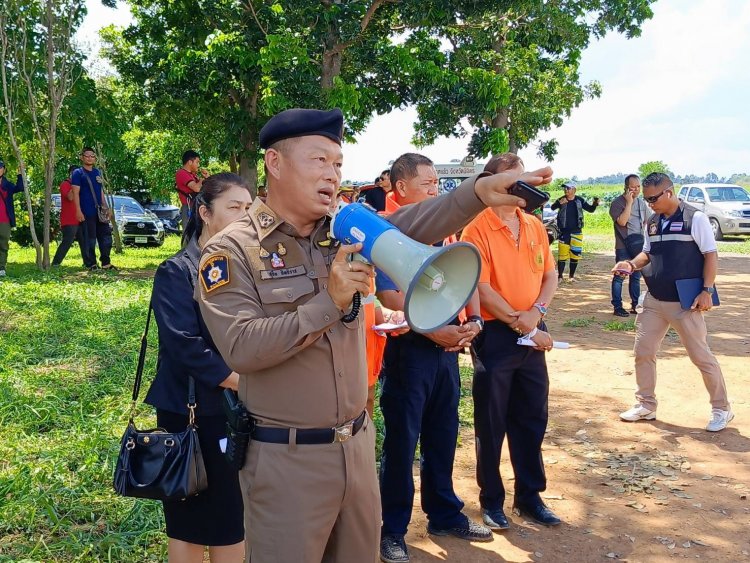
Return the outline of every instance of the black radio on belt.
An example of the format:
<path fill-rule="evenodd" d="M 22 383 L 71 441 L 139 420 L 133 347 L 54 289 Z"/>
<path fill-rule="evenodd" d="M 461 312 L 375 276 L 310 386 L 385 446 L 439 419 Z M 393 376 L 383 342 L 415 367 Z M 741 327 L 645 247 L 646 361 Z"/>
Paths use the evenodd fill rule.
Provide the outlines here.
<path fill-rule="evenodd" d="M 242 469 L 245 459 L 247 449 L 254 422 L 250 414 L 238 398 L 236 393 L 230 389 L 224 389 L 223 396 L 222 406 L 227 419 L 226 429 L 227 435 L 227 442 L 226 449 L 224 453 L 226 459 L 230 466 L 238 470 Z"/>

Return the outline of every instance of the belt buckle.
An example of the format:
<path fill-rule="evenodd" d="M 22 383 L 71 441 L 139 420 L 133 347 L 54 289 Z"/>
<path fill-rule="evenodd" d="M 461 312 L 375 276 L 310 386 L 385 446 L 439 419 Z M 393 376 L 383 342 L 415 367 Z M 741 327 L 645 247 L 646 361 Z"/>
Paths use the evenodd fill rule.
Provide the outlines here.
<path fill-rule="evenodd" d="M 351 438 L 353 434 L 354 421 L 351 421 L 343 425 L 334 428 L 335 433 L 334 438 L 334 442 L 344 442 Z"/>

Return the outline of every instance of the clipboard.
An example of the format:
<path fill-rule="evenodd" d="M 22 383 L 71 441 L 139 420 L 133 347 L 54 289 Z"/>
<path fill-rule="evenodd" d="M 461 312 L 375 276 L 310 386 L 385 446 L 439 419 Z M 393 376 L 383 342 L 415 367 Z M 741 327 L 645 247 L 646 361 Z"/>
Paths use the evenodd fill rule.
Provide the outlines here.
<path fill-rule="evenodd" d="M 690 310 L 695 299 L 703 290 L 704 285 L 703 278 L 690 278 L 686 279 L 676 280 L 675 282 L 681 307 L 685 310 Z M 714 284 L 714 292 L 712 295 L 712 302 L 714 307 L 719 306 L 720 302 L 719 296 Z"/>

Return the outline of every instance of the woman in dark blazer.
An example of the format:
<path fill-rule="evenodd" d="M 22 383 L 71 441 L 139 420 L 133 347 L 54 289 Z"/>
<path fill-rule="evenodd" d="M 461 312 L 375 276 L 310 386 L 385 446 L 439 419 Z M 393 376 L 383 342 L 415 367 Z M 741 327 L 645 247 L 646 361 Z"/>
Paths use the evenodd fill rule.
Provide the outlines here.
<path fill-rule="evenodd" d="M 159 332 L 159 351 L 156 377 L 149 390 L 145 402 L 156 407 L 158 425 L 170 432 L 183 431 L 188 424 L 188 376 L 194 377 L 197 408 L 195 412 L 199 439 L 206 467 L 208 489 L 196 496 L 180 501 L 163 501 L 169 547 L 169 561 L 175 563 L 202 563 L 205 546 L 209 546 L 211 563 L 235 562 L 242 560 L 244 549 L 243 505 L 237 470 L 232 470 L 224 458 L 218 442 L 226 436 L 225 427 L 226 420 L 221 405 L 223 388 L 237 389 L 239 376 L 226 365 L 217 351 L 193 298 L 194 287 L 197 282 L 201 249 L 210 238 L 234 221 L 245 215 L 251 203 L 251 193 L 247 184 L 238 175 L 223 173 L 208 177 L 193 203 L 192 215 L 184 233 L 185 247 L 160 265 L 156 272 L 151 300 Z"/>

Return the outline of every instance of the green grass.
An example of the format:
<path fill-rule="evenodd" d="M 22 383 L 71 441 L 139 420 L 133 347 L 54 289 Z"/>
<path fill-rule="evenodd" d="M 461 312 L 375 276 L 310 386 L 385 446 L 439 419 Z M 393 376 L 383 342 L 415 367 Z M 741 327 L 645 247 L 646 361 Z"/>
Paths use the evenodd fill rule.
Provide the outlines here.
<path fill-rule="evenodd" d="M 562 326 L 569 327 L 588 327 L 593 323 L 597 322 L 594 316 L 587 318 L 578 318 L 570 319 L 564 322 Z"/>
<path fill-rule="evenodd" d="M 620 185 L 595 184 L 597 185 L 579 185 L 576 193 L 591 203 L 594 196 L 602 198 L 602 202 L 594 213 L 584 212 L 584 252 L 613 252 L 614 246 L 614 236 L 612 220 L 609 214 L 609 207 L 604 198 L 622 194 L 622 190 Z M 718 242 L 718 248 L 720 253 L 750 254 L 750 236 L 727 236 L 726 240 Z M 563 191 L 552 191 L 550 201 L 553 202 L 563 196 Z"/>
<path fill-rule="evenodd" d="M 611 321 L 604 324 L 604 330 L 611 331 L 635 331 L 635 321 L 631 320 L 629 321 Z"/>
<path fill-rule="evenodd" d="M 39 273 L 33 265 L 34 253 L 29 249 L 10 248 L 9 277 L 0 282 L 0 530 L 0 561 L 164 561 L 166 556 L 161 509 L 159 503 L 120 498 L 112 491 L 111 478 L 120 436 L 125 427 L 139 341 L 152 285 L 152 269 L 180 247 L 177 237 L 170 237 L 162 249 L 127 249 L 123 255 L 113 255 L 113 262 L 122 269 L 120 274 L 80 272 L 77 248 L 72 249 L 63 267 L 51 273 Z M 138 420 L 145 426 L 154 422 L 149 407 L 141 407 Z M 152 335 L 147 374 L 154 371 L 156 337 Z"/>
<path fill-rule="evenodd" d="M 151 291 L 153 271 L 161 261 L 179 249 L 179 239 L 169 236 L 163 248 L 126 248 L 124 254 L 113 254 L 112 262 L 121 269 L 118 273 L 81 271 L 78 250 L 74 246 L 62 268 L 40 273 L 34 266 L 34 250 L 11 246 L 7 277 L 0 282 L 0 561 L 88 562 L 93 561 L 139 562 L 165 560 L 167 549 L 160 503 L 121 498 L 112 491 L 111 478 L 120 436 L 125 427 L 139 341 Z M 613 240 L 605 209 L 587 217 L 586 249 L 612 252 Z M 460 423 L 465 427 L 472 426 L 471 367 L 461 367 Z M 750 254 L 750 240 L 721 243 L 720 250 Z M 155 422 L 150 407 L 140 406 L 138 420 L 142 427 Z M 156 335 L 152 334 L 146 373 L 152 374 L 155 367 Z M 632 330 L 632 323 L 605 324 L 606 330 Z M 590 326 L 590 319 L 571 319 L 565 326 Z M 375 420 L 382 432 L 382 417 L 376 407 Z"/>

